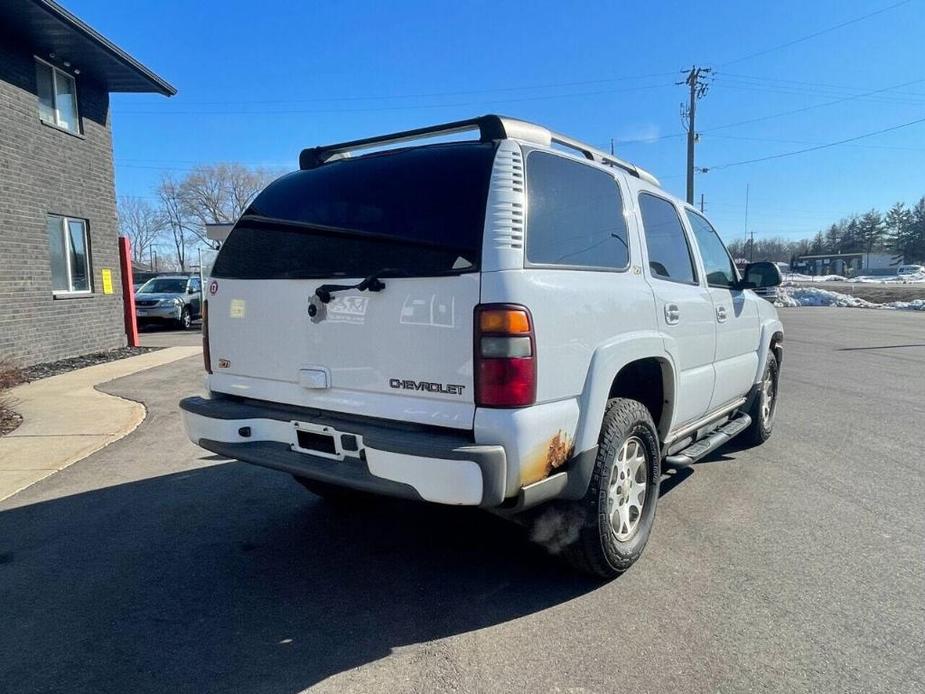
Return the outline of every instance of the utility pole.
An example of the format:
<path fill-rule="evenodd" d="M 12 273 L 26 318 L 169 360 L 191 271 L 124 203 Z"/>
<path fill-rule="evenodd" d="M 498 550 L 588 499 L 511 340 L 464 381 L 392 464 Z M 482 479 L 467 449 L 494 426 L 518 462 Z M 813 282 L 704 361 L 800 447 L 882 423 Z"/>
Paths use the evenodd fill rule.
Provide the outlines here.
<path fill-rule="evenodd" d="M 700 202 L 700 212 L 704 214 L 704 195 L 705 194 L 701 193 Z"/>
<path fill-rule="evenodd" d="M 614 140 L 615 139 L 611 138 L 610 143 L 610 154 L 613 156 L 615 153 Z"/>
<path fill-rule="evenodd" d="M 686 84 L 689 88 L 689 102 L 687 106 L 681 104 L 681 117 L 687 131 L 687 204 L 694 204 L 694 149 L 697 138 L 695 126 L 696 108 L 697 101 L 705 95 L 709 86 L 707 79 L 712 71 L 711 68 L 693 66 L 689 71 L 681 71 L 687 76 L 684 80 L 675 84 L 681 85 Z"/>
<path fill-rule="evenodd" d="M 744 223 L 745 239 L 746 245 L 748 242 L 748 222 L 749 200 L 749 194 L 750 184 L 747 183 L 746 187 L 745 208 L 745 218 Z"/>

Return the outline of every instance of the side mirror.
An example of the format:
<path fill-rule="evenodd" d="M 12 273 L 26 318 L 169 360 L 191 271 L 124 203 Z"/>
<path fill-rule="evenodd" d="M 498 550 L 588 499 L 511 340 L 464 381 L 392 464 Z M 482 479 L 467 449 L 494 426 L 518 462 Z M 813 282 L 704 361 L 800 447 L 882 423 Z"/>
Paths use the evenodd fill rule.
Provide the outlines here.
<path fill-rule="evenodd" d="M 192 287 L 188 287 L 187 290 L 187 294 L 193 295 L 192 294 L 196 293 L 196 290 Z"/>
<path fill-rule="evenodd" d="M 751 285 L 751 288 L 761 288 L 772 287 L 780 285 L 782 281 L 782 277 L 778 266 L 774 263 L 763 261 L 752 263 L 746 265 L 742 284 L 746 286 Z"/>

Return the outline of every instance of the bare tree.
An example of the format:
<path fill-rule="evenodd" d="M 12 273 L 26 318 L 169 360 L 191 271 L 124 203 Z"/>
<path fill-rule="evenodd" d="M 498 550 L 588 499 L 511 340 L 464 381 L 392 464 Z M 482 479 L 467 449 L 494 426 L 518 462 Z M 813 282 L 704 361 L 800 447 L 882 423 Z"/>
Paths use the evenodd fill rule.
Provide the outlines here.
<path fill-rule="evenodd" d="M 118 201 L 118 220 L 120 234 L 129 238 L 131 242 L 132 259 L 137 262 L 143 262 L 148 259 L 151 249 L 159 244 L 161 235 L 164 230 L 164 221 L 159 211 L 143 198 L 128 196 L 121 196 Z"/>
<path fill-rule="evenodd" d="M 188 262 L 188 252 L 197 242 L 204 239 L 203 235 L 198 231 L 196 221 L 191 215 L 185 200 L 181 182 L 176 181 L 171 175 L 164 175 L 157 189 L 157 195 L 159 200 L 164 227 L 175 252 L 176 263 L 181 271 L 186 271 Z"/>
<path fill-rule="evenodd" d="M 238 163 L 220 163 L 218 164 L 197 166 L 187 175 L 180 185 L 180 189 L 187 213 L 202 225 L 209 223 L 234 223 L 255 197 L 279 173 L 264 169 L 251 169 Z"/>

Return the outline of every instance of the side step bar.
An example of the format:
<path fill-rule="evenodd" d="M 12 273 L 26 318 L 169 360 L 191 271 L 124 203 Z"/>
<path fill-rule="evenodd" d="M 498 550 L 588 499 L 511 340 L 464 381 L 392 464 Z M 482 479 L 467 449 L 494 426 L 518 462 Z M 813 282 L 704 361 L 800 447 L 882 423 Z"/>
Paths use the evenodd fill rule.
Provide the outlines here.
<path fill-rule="evenodd" d="M 677 467 L 685 467 L 690 465 L 715 450 L 746 429 L 751 423 L 751 417 L 747 414 L 743 413 L 703 439 L 696 442 L 676 453 L 665 458 L 665 463 L 670 466 Z"/>

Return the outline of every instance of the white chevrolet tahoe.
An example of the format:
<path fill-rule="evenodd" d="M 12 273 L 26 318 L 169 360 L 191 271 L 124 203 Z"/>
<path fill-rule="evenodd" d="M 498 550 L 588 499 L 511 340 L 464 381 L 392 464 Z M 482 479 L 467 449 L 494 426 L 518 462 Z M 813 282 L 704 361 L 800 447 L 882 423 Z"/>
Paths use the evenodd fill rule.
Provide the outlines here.
<path fill-rule="evenodd" d="M 653 525 L 663 466 L 689 465 L 735 436 L 757 445 L 769 436 L 774 422 L 783 333 L 774 307 L 751 290 L 780 283 L 779 270 L 771 263 L 753 263 L 740 275 L 711 223 L 693 208 L 665 192 L 652 174 L 538 125 L 504 117 L 485 117 L 302 151 L 299 170 L 281 177 L 261 192 L 234 227 L 218 256 L 207 290 L 203 339 L 209 397 L 188 397 L 180 403 L 189 437 L 201 447 L 227 457 L 284 471 L 324 497 L 366 492 L 439 503 L 478 506 L 515 517 L 543 503 L 567 512 L 579 527 L 563 553 L 578 569 L 609 578 L 627 569 L 641 554 Z M 478 133 L 470 141 L 419 142 L 467 131 Z"/>

